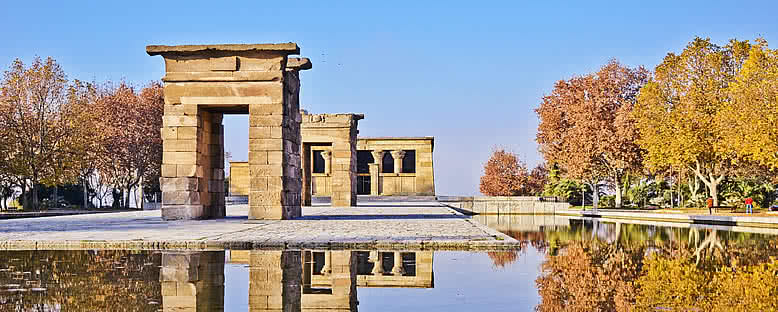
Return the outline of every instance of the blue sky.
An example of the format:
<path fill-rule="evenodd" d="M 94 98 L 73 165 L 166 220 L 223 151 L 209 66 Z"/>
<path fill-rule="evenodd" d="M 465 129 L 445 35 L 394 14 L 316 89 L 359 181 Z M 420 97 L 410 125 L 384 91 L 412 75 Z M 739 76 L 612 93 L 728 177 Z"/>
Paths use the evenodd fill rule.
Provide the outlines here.
<path fill-rule="evenodd" d="M 593 71 L 613 57 L 630 66 L 643 65 L 653 68 L 669 51 L 679 51 L 695 36 L 709 37 L 723 45 L 729 38 L 750 39 L 761 36 L 774 44 L 778 41 L 778 3 L 771 1 L 657 1 L 628 3 L 624 1 L 474 1 L 462 2 L 382 1 L 310 1 L 285 2 L 281 1 L 138 1 L 130 2 L 92 1 L 4 1 L 0 5 L 0 65 L 5 69 L 15 57 L 28 62 L 36 55 L 55 57 L 72 79 L 126 81 L 138 84 L 161 78 L 164 72 L 162 57 L 150 57 L 144 52 L 147 44 L 180 44 L 298 42 L 303 56 L 313 59 L 314 69 L 302 73 L 301 105 L 313 113 L 359 112 L 367 116 L 359 125 L 362 136 L 435 136 L 435 172 L 438 195 L 476 194 L 482 167 L 494 146 L 503 146 L 518 153 L 531 167 L 540 160 L 534 138 L 538 121 L 533 111 L 543 95 L 549 93 L 554 81 Z M 247 118 L 235 116 L 225 119 L 227 149 L 238 159 L 247 159 Z"/>

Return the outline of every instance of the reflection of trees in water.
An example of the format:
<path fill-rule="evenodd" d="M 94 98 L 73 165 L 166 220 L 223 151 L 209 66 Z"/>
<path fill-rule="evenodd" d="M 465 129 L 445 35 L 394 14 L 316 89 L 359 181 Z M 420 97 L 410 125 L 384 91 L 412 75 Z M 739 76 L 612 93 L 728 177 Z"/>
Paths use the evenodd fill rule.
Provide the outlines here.
<path fill-rule="evenodd" d="M 599 243 L 593 244 L 580 241 L 572 243 L 561 250 L 557 256 L 549 254 L 546 261 L 542 266 L 543 273 L 536 281 L 541 298 L 541 303 L 536 309 L 540 311 L 626 311 L 634 300 L 634 291 L 633 282 L 639 273 L 638 258 L 643 254 L 625 252 L 613 245 Z"/>
<path fill-rule="evenodd" d="M 730 232 L 713 229 L 684 229 L 625 224 L 595 224 L 580 221 L 564 231 L 545 233 L 550 247 L 543 268 L 543 274 L 536 281 L 542 299 L 537 311 L 565 311 L 654 310 L 658 308 L 669 308 L 675 310 L 737 310 L 762 311 L 778 309 L 778 264 L 773 258 L 778 255 L 778 237 L 764 235 Z"/>
<path fill-rule="evenodd" d="M 129 251 L 6 251 L 0 253 L 0 310 L 25 311 L 73 310 L 78 311 L 110 311 L 128 309 L 139 311 L 157 311 L 161 302 L 161 291 L 159 282 L 160 260 L 159 255 Z"/>
<path fill-rule="evenodd" d="M 494 252 L 489 252 L 487 253 L 493 262 L 493 266 L 497 268 L 502 268 L 517 261 L 522 253 L 526 252 L 527 248 L 531 246 L 533 248 L 544 253 L 548 245 L 545 239 L 545 232 L 530 232 L 508 231 L 503 234 L 505 234 L 519 241 L 519 247 L 514 250 Z"/>

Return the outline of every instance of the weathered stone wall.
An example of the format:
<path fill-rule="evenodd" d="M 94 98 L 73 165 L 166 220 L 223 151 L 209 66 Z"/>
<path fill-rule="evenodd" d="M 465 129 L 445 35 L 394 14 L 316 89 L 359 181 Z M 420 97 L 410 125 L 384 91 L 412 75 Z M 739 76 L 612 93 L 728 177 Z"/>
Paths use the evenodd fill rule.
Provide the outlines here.
<path fill-rule="evenodd" d="M 296 43 L 283 44 L 168 46 L 147 46 L 149 55 L 163 55 L 167 71 L 164 78 L 165 106 L 162 131 L 163 143 L 163 161 L 161 187 L 163 192 L 162 215 L 164 219 L 199 219 L 224 217 L 224 163 L 222 113 L 249 113 L 249 219 L 286 219 L 300 216 L 300 211 L 299 98 L 299 70 L 310 68 L 310 62 L 305 59 L 289 59 L 287 55 L 300 53 Z"/>
<path fill-rule="evenodd" d="M 215 252 L 164 252 L 162 256 L 162 266 L 160 274 L 160 280 L 163 298 L 162 303 L 163 311 L 224 311 L 224 259 L 225 255 L 223 251 Z"/>
<path fill-rule="evenodd" d="M 331 197 L 333 207 L 356 206 L 356 154 L 358 126 L 358 121 L 365 117 L 360 114 L 311 114 L 303 113 L 302 117 L 301 130 L 301 139 L 303 143 L 304 162 L 303 169 L 303 204 L 310 205 L 312 195 L 325 196 Z M 317 150 L 324 151 L 325 173 L 312 173 L 312 153 Z"/>
<path fill-rule="evenodd" d="M 257 312 L 274 311 L 300 311 L 301 307 L 302 281 L 302 275 L 301 251 L 261 250 L 251 250 L 249 257 L 249 311 Z"/>
<path fill-rule="evenodd" d="M 475 197 L 439 197 L 439 201 L 449 206 L 475 214 L 553 214 L 559 210 L 565 210 L 569 208 L 569 203 L 565 202 L 556 201 L 550 198 L 515 196 L 517 197 L 501 196 L 479 196 Z"/>
<path fill-rule="evenodd" d="M 303 282 L 301 302 L 302 311 L 357 311 L 356 259 L 355 252 L 348 250 L 334 250 L 330 251 L 303 251 Z M 323 253 L 325 261 L 322 271 L 313 273 L 314 264 L 313 253 Z M 328 289 L 329 293 L 315 290 L 319 290 Z"/>
<path fill-rule="evenodd" d="M 249 174 L 249 162 L 230 162 L 229 187 L 229 193 L 233 196 L 248 196 L 250 191 Z"/>
<path fill-rule="evenodd" d="M 373 152 L 374 164 L 371 164 L 371 195 L 392 196 L 390 195 L 435 196 L 433 160 L 434 138 L 430 137 L 405 138 L 401 137 L 385 137 L 381 138 L 357 138 L 357 150 L 365 150 Z M 405 156 L 397 151 L 414 150 L 416 155 L 416 173 L 402 173 L 398 162 Z M 389 153 L 395 160 L 395 168 L 392 173 L 382 173 L 380 159 L 385 153 Z"/>
<path fill-rule="evenodd" d="M 550 214 L 479 214 L 472 217 L 477 222 L 504 233 L 515 232 L 537 232 L 545 229 L 559 227 L 570 227 L 569 217 Z"/>

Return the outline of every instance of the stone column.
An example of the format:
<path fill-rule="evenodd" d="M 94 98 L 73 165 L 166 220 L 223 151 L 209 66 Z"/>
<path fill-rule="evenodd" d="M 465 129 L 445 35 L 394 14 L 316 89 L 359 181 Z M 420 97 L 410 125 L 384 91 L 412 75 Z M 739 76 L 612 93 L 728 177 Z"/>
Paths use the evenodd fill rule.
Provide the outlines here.
<path fill-rule="evenodd" d="M 382 259 L 381 252 L 377 251 L 371 251 L 370 254 L 370 259 L 374 266 L 371 272 L 371 274 L 376 275 L 382 275 L 383 273 L 383 264 Z"/>
<path fill-rule="evenodd" d="M 376 196 L 380 195 L 380 175 L 382 171 L 382 160 L 384 155 L 384 151 L 380 150 L 375 150 L 371 152 L 375 163 L 370 164 L 369 167 L 371 178 L 371 195 Z"/>
<path fill-rule="evenodd" d="M 399 151 L 392 151 L 391 154 L 394 160 L 394 173 L 402 173 L 402 161 L 405 155 L 405 152 L 401 150 L 397 150 Z"/>
<path fill-rule="evenodd" d="M 160 273 L 160 280 L 163 298 L 162 303 L 164 311 L 224 311 L 224 266 L 225 252 L 219 252 L 164 252 L 162 256 L 162 267 Z"/>
<path fill-rule="evenodd" d="M 331 163 L 332 161 L 331 156 L 331 152 L 327 150 L 323 150 L 322 149 L 321 154 L 324 160 L 325 167 L 323 172 L 327 175 L 331 175 Z"/>
<path fill-rule="evenodd" d="M 312 179 L 311 172 L 312 174 L 311 160 L 312 152 L 309 144 L 302 144 L 301 157 L 301 166 L 302 188 L 301 186 L 302 201 L 301 205 L 306 206 L 311 206 L 312 202 Z"/>
<path fill-rule="evenodd" d="M 403 261 L 401 252 L 395 250 L 394 254 L 394 258 L 392 272 L 395 276 L 400 276 L 404 274 L 405 273 L 404 269 L 402 265 L 402 261 Z"/>
<path fill-rule="evenodd" d="M 374 196 L 378 196 L 379 194 L 379 173 L 380 171 L 378 170 L 379 166 L 378 164 L 373 163 L 368 165 L 369 166 L 370 180 L 371 182 L 370 187 L 371 185 L 370 195 Z"/>
<path fill-rule="evenodd" d="M 254 250 L 250 252 L 249 269 L 249 311 L 263 312 L 268 311 L 301 311 L 302 276 L 301 251 L 272 251 Z"/>
<path fill-rule="evenodd" d="M 332 251 L 325 251 L 324 254 L 325 258 L 324 261 L 325 261 L 321 271 L 320 272 L 321 274 L 326 276 L 332 273 L 331 252 Z"/>

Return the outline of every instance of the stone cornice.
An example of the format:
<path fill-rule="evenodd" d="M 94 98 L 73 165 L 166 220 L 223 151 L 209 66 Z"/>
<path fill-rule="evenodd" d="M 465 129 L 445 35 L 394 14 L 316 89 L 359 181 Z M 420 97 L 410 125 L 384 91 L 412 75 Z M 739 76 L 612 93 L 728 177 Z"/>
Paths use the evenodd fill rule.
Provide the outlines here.
<path fill-rule="evenodd" d="M 296 43 L 290 43 L 266 44 L 226 44 L 204 45 L 176 45 L 172 46 L 164 45 L 147 45 L 146 50 L 147 54 L 151 55 L 172 54 L 186 54 L 206 52 L 243 52 L 266 51 L 282 52 L 288 55 L 291 54 L 295 55 L 300 53 L 300 49 Z"/>

